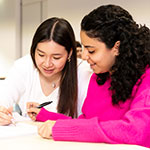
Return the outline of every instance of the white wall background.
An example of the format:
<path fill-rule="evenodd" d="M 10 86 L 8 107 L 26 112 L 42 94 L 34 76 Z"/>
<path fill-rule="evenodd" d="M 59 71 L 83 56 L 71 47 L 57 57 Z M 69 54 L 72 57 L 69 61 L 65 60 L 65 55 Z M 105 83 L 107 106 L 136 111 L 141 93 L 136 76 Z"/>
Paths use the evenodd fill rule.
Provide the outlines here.
<path fill-rule="evenodd" d="M 129 11 L 136 21 L 140 23 L 146 23 L 150 28 L 150 0 L 73 0 L 53 0 L 55 1 L 49 0 L 48 3 L 48 15 L 49 17 L 56 16 L 63 17 L 70 21 L 75 31 L 76 36 L 77 40 L 80 40 L 79 34 L 80 26 L 81 19 L 92 10 L 103 4 L 115 4 L 119 5 Z"/>
<path fill-rule="evenodd" d="M 137 22 L 137 23 L 144 24 L 146 24 L 150 29 L 150 14 L 149 16 L 150 12 L 150 0 L 100 0 L 101 2 L 101 4 L 115 4 L 119 5 L 130 12 L 130 13 Z"/>
<path fill-rule="evenodd" d="M 41 22 L 47 18 L 56 16 L 57 17 L 62 17 L 66 19 L 70 22 L 73 27 L 74 31 L 75 31 L 76 39 L 80 41 L 79 33 L 80 31 L 80 23 L 83 16 L 87 14 L 92 10 L 97 7 L 103 4 L 109 4 L 107 3 L 115 4 L 119 5 L 128 10 L 132 15 L 135 20 L 139 23 L 145 24 L 150 27 L 150 10 L 149 8 L 150 4 L 150 0 L 141 0 L 143 1 L 137 0 L 0 0 L 0 77 L 5 76 L 15 60 L 19 57 L 29 53 L 31 44 L 32 37 L 36 29 Z M 22 2 L 22 8 L 19 3 Z M 20 10 L 20 6 L 22 9 L 22 11 Z M 20 18 L 21 15 L 21 20 Z"/>
<path fill-rule="evenodd" d="M 22 0 L 22 31 L 22 47 L 21 45 L 22 52 L 22 56 L 27 55 L 25 54 L 29 53 L 32 41 L 32 39 L 36 29 L 42 21 L 46 19 L 48 15 L 47 14 L 47 0 Z"/>
<path fill-rule="evenodd" d="M 14 60 L 20 56 L 20 52 L 18 50 L 19 43 L 15 43 L 17 42 L 18 29 L 18 19 L 16 18 L 19 18 L 19 10 L 18 1 L 16 0 L 0 0 L 0 77 L 6 76 L 5 75 L 6 73 L 12 64 Z"/>
<path fill-rule="evenodd" d="M 70 22 L 73 27 L 74 31 L 75 31 L 76 39 L 80 41 L 79 32 L 80 28 L 80 24 L 82 17 L 93 9 L 100 5 L 100 1 L 102 0 L 57 0 L 51 1 L 49 0 L 48 3 L 48 17 L 54 17 L 52 16 L 62 17 L 66 19 Z"/>

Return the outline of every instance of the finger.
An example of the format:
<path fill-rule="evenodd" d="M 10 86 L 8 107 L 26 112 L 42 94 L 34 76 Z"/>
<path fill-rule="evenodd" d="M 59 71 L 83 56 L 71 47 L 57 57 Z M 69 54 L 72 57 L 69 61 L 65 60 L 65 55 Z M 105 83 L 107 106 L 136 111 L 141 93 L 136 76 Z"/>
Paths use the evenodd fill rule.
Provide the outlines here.
<path fill-rule="evenodd" d="M 0 106 L 0 112 L 4 113 L 5 114 L 10 114 L 9 110 L 6 108 L 2 106 Z"/>
<path fill-rule="evenodd" d="M 51 133 L 50 126 L 50 122 L 45 122 L 43 125 L 39 126 L 38 131 L 39 135 L 43 137 L 43 138 L 47 138 L 47 139 L 51 138 Z"/>
<path fill-rule="evenodd" d="M 44 137 L 48 139 L 51 137 L 50 130 L 48 126 L 46 126 L 44 130 Z"/>
<path fill-rule="evenodd" d="M 2 118 L 6 120 L 11 120 L 13 118 L 12 115 L 3 113 L 4 112 L 0 112 L 0 118 Z"/>
<path fill-rule="evenodd" d="M 47 138 L 51 138 L 52 134 L 52 128 L 53 124 L 52 121 L 48 120 L 47 122 L 46 120 L 46 130 L 45 131 L 47 135 Z"/>
<path fill-rule="evenodd" d="M 49 136 L 47 129 L 47 124 L 45 124 L 43 128 L 43 133 L 42 134 L 44 138 L 48 138 L 49 137 L 48 134 Z"/>
<path fill-rule="evenodd" d="M 32 113 L 27 112 L 28 115 L 31 119 L 33 115 L 32 114 Z"/>
<path fill-rule="evenodd" d="M 31 120 L 35 121 L 36 119 L 36 117 L 37 115 L 33 113 L 28 113 L 28 115 L 31 119 Z"/>
<path fill-rule="evenodd" d="M 46 123 L 41 123 L 43 124 L 38 125 L 38 133 L 42 138 L 43 136 L 44 124 Z"/>
<path fill-rule="evenodd" d="M 8 115 L 4 113 L 0 112 L 0 117 L 2 125 L 3 124 L 11 123 L 12 116 Z"/>
<path fill-rule="evenodd" d="M 27 110 L 28 113 L 33 113 L 38 114 L 40 111 L 40 109 L 33 107 L 28 109 Z"/>
<path fill-rule="evenodd" d="M 8 108 L 8 112 L 11 114 L 12 114 L 13 108 L 12 106 Z"/>
<path fill-rule="evenodd" d="M 27 109 L 34 107 L 37 107 L 39 104 L 40 103 L 32 102 L 27 102 Z"/>
<path fill-rule="evenodd" d="M 34 121 L 36 121 L 36 117 L 34 116 L 33 115 L 31 119 Z"/>
<path fill-rule="evenodd" d="M 30 107 L 29 111 L 27 109 L 27 113 L 28 115 L 31 119 L 31 120 L 35 121 L 36 119 L 37 113 L 34 112 L 30 110 L 31 109 Z"/>
<path fill-rule="evenodd" d="M 5 120 L 1 118 L 0 119 L 0 125 L 7 125 L 11 124 L 11 120 L 9 121 L 10 120 Z"/>
<path fill-rule="evenodd" d="M 27 102 L 26 107 L 28 109 L 32 107 L 33 107 L 33 102 Z"/>

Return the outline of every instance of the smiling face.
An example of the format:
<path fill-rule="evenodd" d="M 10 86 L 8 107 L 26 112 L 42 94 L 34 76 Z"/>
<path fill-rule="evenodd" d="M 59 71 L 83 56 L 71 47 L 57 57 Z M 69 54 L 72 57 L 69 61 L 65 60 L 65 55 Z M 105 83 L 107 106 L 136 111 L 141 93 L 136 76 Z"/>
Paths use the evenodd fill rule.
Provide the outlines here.
<path fill-rule="evenodd" d="M 87 32 L 81 31 L 80 35 L 81 37 L 81 41 L 83 45 L 82 59 L 87 60 L 87 61 L 90 65 L 93 71 L 97 74 L 102 73 L 109 72 L 112 66 L 114 65 L 116 56 L 118 55 L 118 47 L 117 49 L 115 45 L 113 48 L 109 49 L 106 46 L 106 44 L 96 39 L 88 37 L 86 33 Z"/>
<path fill-rule="evenodd" d="M 36 65 L 38 69 L 40 72 L 40 74 L 46 78 L 49 78 L 54 77 L 60 74 L 61 74 L 62 71 L 66 63 L 68 57 L 68 53 L 64 46 L 62 46 L 57 43 L 53 41 L 48 41 L 44 42 L 38 43 L 35 51 L 35 59 Z"/>

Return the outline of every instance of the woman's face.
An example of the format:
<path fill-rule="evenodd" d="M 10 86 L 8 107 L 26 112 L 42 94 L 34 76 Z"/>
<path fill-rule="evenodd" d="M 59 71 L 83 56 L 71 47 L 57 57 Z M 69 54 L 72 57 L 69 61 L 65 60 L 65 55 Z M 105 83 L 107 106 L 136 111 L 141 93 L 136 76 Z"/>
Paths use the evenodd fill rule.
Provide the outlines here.
<path fill-rule="evenodd" d="M 55 76 L 56 75 L 60 74 L 64 67 L 66 63 L 68 57 L 68 53 L 64 46 L 60 45 L 57 43 L 53 41 L 48 41 L 44 42 L 38 43 L 35 51 L 35 60 L 37 67 L 42 75 L 47 78 L 50 78 Z"/>
<path fill-rule="evenodd" d="M 77 53 L 77 57 L 80 58 L 82 58 L 82 48 L 81 47 L 77 47 L 76 49 Z"/>
<path fill-rule="evenodd" d="M 81 31 L 80 35 L 81 37 L 81 41 L 83 46 L 82 59 L 87 60 L 87 61 L 92 69 L 96 74 L 102 73 L 109 72 L 112 66 L 114 65 L 116 56 L 118 55 L 118 49 L 115 48 L 115 45 L 112 49 L 108 49 L 105 44 L 105 43 L 102 42 L 97 40 L 98 39 L 91 38 L 87 36 L 86 32 L 82 31 Z"/>

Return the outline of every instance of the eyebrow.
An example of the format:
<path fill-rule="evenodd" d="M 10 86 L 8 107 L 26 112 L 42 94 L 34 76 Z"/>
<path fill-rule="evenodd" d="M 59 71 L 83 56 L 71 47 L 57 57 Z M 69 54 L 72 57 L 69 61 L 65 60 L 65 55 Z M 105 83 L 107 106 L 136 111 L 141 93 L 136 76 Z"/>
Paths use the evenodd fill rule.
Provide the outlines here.
<path fill-rule="evenodd" d="M 37 52 L 38 51 L 42 53 L 46 53 L 41 50 L 37 48 Z"/>
<path fill-rule="evenodd" d="M 61 56 L 63 54 L 56 53 L 52 54 L 54 55 L 57 56 L 55 55 Z M 43 50 L 38 49 L 36 50 L 42 53 L 46 53 L 42 51 Z"/>
<path fill-rule="evenodd" d="M 90 46 L 86 45 L 88 46 L 83 46 L 88 49 L 91 48 L 96 48 L 94 46 Z"/>

